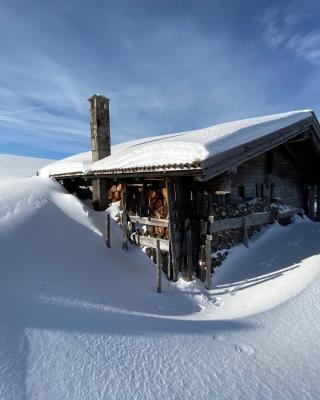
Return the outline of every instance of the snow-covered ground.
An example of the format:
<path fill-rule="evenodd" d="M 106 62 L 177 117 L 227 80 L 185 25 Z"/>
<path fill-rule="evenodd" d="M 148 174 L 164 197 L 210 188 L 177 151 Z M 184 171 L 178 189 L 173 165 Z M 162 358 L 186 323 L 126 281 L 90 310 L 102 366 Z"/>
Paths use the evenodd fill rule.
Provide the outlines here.
<path fill-rule="evenodd" d="M 128 252 L 121 250 L 121 231 L 113 221 L 111 250 L 105 247 L 102 234 L 106 214 L 92 211 L 56 183 L 45 177 L 2 179 L 0 190 L 0 399 L 10 400 L 153 399 L 284 399 L 318 399 L 320 390 L 320 342 L 319 338 L 320 302 L 320 224 L 298 219 L 289 227 L 269 226 L 250 243 L 250 248 L 235 247 L 214 276 L 215 288 L 208 292 L 198 282 L 170 284 L 163 276 L 163 293 L 157 294 L 155 290 L 155 266 L 138 247 L 130 247 Z"/>
<path fill-rule="evenodd" d="M 17 156 L 14 155 L 0 154 L 0 177 L 6 176 L 25 177 L 33 176 L 43 167 L 53 162 L 53 160 L 37 158 Z"/>

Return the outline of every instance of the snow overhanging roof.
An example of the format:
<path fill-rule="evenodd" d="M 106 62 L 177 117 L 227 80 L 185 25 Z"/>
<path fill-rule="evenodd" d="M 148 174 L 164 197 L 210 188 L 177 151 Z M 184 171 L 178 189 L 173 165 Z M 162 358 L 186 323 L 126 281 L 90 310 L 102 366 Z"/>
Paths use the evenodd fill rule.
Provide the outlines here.
<path fill-rule="evenodd" d="M 304 131 L 313 127 L 320 140 L 320 132 L 318 120 L 310 109 L 241 120 L 217 125 L 203 129 L 135 140 L 112 146 L 111 155 L 91 164 L 91 152 L 82 153 L 51 164 L 41 170 L 41 175 L 57 176 L 107 176 L 150 173 L 169 174 L 201 174 L 205 179 L 209 179 L 249 159 L 281 144 Z"/>

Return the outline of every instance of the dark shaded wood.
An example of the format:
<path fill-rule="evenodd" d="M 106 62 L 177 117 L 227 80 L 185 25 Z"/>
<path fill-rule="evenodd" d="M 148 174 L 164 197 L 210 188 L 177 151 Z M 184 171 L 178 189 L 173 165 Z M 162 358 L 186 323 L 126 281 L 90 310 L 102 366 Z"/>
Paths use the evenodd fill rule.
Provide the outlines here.
<path fill-rule="evenodd" d="M 207 235 L 206 240 L 206 279 L 205 283 L 206 287 L 208 290 L 211 289 L 211 273 L 212 267 L 211 248 L 212 247 L 211 245 L 212 237 L 209 235 Z"/>
<path fill-rule="evenodd" d="M 170 245 L 168 257 L 168 269 L 170 265 L 170 277 L 173 281 L 177 281 L 177 264 L 175 248 L 175 232 L 173 228 L 174 208 L 175 199 L 174 192 L 173 183 L 167 179 L 166 182 L 166 187 L 168 195 L 168 204 L 169 224 L 168 228 L 169 232 L 169 239 Z"/>
<path fill-rule="evenodd" d="M 188 280 L 192 280 L 194 272 L 193 262 L 192 245 L 193 247 L 192 232 L 190 225 L 190 221 L 188 219 L 186 222 L 186 228 L 185 232 L 186 238 L 186 279 Z"/>

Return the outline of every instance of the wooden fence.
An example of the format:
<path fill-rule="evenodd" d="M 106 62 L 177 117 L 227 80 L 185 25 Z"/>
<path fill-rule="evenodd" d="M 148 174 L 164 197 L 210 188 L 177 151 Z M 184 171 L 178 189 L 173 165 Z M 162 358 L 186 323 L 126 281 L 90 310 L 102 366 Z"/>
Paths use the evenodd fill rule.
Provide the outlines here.
<path fill-rule="evenodd" d="M 253 226 L 264 225 L 272 223 L 276 220 L 280 221 L 291 217 L 297 214 L 303 215 L 303 210 L 295 208 L 285 211 L 281 211 L 276 214 L 272 212 L 263 212 L 237 217 L 219 220 L 215 220 L 213 216 L 209 217 L 209 222 L 201 221 L 201 233 L 206 236 L 205 245 L 206 270 L 205 283 L 207 289 L 211 289 L 211 268 L 212 262 L 211 255 L 212 241 L 215 234 L 228 230 L 235 229 L 243 229 L 243 243 L 248 248 L 248 228 Z M 133 233 L 131 237 L 137 245 L 144 246 L 156 249 L 157 257 L 157 291 L 161 293 L 161 251 L 172 252 L 172 243 L 176 242 L 165 239 L 160 239 Z M 127 250 L 128 246 L 129 231 L 128 226 L 128 217 L 132 224 L 137 224 L 170 228 L 169 220 L 143 217 L 137 216 L 129 216 L 124 212 L 121 217 L 121 224 L 123 228 L 123 248 Z M 106 230 L 106 245 L 110 248 L 110 215 L 107 213 Z M 191 249 L 191 239 L 186 249 Z M 191 262 L 190 254 L 187 251 L 187 255 Z M 191 232 L 189 228 L 186 233 Z M 173 232 L 174 236 L 177 232 Z M 206 234 L 209 230 L 209 235 Z"/>
<path fill-rule="evenodd" d="M 213 235 L 218 232 L 233 229 L 243 229 L 243 241 L 246 247 L 248 247 L 248 228 L 253 226 L 269 224 L 274 222 L 276 220 L 283 220 L 291 217 L 297 214 L 302 214 L 302 209 L 294 208 L 289 210 L 277 213 L 277 215 L 271 212 L 263 212 L 252 214 L 247 215 L 240 217 L 236 217 L 227 219 L 215 220 L 211 217 L 210 220 L 210 234 Z"/>

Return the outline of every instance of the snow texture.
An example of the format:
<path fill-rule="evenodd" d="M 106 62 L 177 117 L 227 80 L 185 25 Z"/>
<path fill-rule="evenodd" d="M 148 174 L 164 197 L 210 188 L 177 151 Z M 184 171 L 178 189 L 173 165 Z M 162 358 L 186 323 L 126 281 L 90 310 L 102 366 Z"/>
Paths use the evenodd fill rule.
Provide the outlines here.
<path fill-rule="evenodd" d="M 48 176 L 53 174 L 72 173 L 76 172 L 87 173 L 94 171 L 105 171 L 117 169 L 144 168 L 154 166 L 162 167 L 166 166 L 190 164 L 203 161 L 225 151 L 256 139 L 311 116 L 311 110 L 300 110 L 291 112 L 235 121 L 217 125 L 203 129 L 192 131 L 146 138 L 123 143 L 112 147 L 110 156 L 91 164 L 91 156 L 90 152 L 83 153 L 52 164 L 42 170 L 41 175 Z"/>
<path fill-rule="evenodd" d="M 37 171 L 41 168 L 47 165 L 52 162 L 52 160 L 46 159 L 26 157 L 12 155 L 0 154 L 0 177 L 8 176 L 21 177 L 25 177 L 32 176 L 36 175 Z"/>
<path fill-rule="evenodd" d="M 27 178 L 3 179 L 0 189 L 0 399 L 11 400 L 67 400 L 190 399 L 286 400 L 299 399 L 309 400 L 318 398 L 320 387 L 318 372 L 320 368 L 319 322 L 320 318 L 320 257 L 319 253 L 320 225 L 300 218 L 288 227 L 274 225 L 263 230 L 250 244 L 249 250 L 242 245 L 232 249 L 227 259 L 214 275 L 214 289 L 207 292 L 199 281 L 169 283 L 163 275 L 163 294 L 155 293 L 155 266 L 138 247 L 130 246 L 128 253 L 121 249 L 121 230 L 114 220 L 117 213 L 116 206 L 109 210 L 112 216 L 111 250 L 105 246 L 103 238 L 106 213 L 93 211 L 63 189 L 58 183 L 46 178 Z"/>

